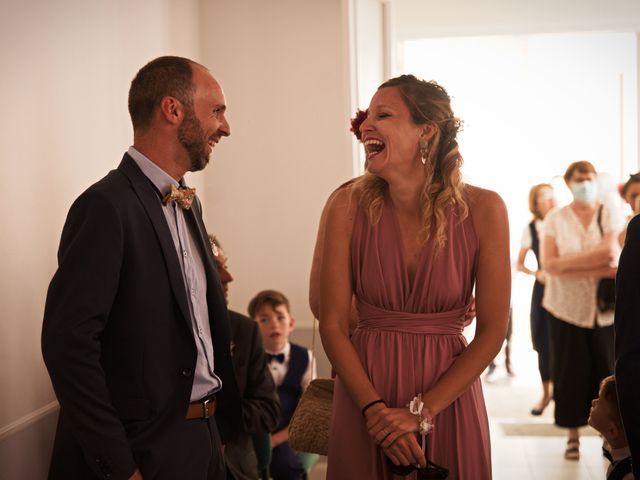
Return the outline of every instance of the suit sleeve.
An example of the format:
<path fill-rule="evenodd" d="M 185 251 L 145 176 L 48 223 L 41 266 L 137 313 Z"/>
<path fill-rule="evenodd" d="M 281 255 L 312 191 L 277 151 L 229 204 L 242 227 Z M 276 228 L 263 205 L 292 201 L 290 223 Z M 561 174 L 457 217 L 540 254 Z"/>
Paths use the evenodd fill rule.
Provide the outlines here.
<path fill-rule="evenodd" d="M 261 335 L 256 322 L 252 322 L 251 331 L 251 344 L 250 359 L 248 367 L 246 389 L 242 401 L 242 418 L 244 431 L 248 433 L 258 433 L 271 432 L 276 428 L 280 414 L 280 407 L 276 388 L 271 374 L 267 366 Z"/>
<path fill-rule="evenodd" d="M 640 216 L 636 216 L 631 222 L 628 227 L 625 245 L 621 255 L 617 276 L 616 287 L 615 334 L 616 341 L 615 346 L 616 365 L 615 370 L 619 404 L 625 430 L 633 459 L 635 477 L 640 479 L 640 407 L 640 387 L 640 320 Z"/>
<path fill-rule="evenodd" d="M 64 416 L 65 424 L 82 450 L 87 463 L 100 478 L 109 477 L 113 479 L 128 478 L 136 467 L 124 428 L 110 401 L 105 375 L 100 362 L 101 348 L 101 336 L 107 324 L 111 306 L 118 289 L 119 274 L 123 256 L 123 230 L 116 209 L 101 193 L 91 190 L 84 193 L 71 207 L 63 231 L 58 254 L 58 268 L 48 289 L 42 332 L 42 353 Z"/>

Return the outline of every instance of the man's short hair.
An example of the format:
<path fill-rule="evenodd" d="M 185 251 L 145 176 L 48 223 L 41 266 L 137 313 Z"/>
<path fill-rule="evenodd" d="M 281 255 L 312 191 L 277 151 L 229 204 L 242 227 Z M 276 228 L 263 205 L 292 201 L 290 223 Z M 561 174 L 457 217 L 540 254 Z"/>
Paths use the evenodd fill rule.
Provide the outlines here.
<path fill-rule="evenodd" d="M 290 312 L 290 306 L 289 301 L 285 295 L 278 291 L 274 290 L 265 290 L 258 293 L 250 302 L 248 306 L 249 317 L 254 318 L 259 310 L 265 305 L 271 306 L 274 310 L 279 306 L 284 305 L 288 312 Z"/>
<path fill-rule="evenodd" d="M 576 171 L 580 173 L 592 173 L 597 174 L 595 167 L 588 161 L 583 160 L 581 161 L 577 161 L 570 164 L 565 173 L 563 177 L 566 183 L 570 183 L 569 182 L 573 175 Z"/>
<path fill-rule="evenodd" d="M 171 96 L 177 99 L 188 108 L 192 108 L 194 88 L 193 83 L 193 65 L 200 65 L 187 58 L 172 56 L 164 56 L 152 60 L 140 69 L 131 83 L 128 100 L 128 106 L 134 130 L 145 130 L 150 126 L 154 112 L 164 97 Z"/>

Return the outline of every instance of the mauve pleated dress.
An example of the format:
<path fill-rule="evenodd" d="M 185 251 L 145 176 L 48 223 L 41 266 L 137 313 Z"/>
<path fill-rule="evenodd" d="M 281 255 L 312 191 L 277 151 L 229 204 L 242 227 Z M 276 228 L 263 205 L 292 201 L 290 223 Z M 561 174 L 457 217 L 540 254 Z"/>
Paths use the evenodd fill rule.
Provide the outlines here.
<path fill-rule="evenodd" d="M 354 225 L 351 248 L 353 279 L 360 321 L 351 339 L 376 390 L 389 406 L 404 407 L 416 394 L 427 391 L 450 366 L 465 348 L 467 344 L 462 334 L 464 313 L 472 295 L 478 242 L 470 214 L 461 223 L 454 207 L 448 210 L 447 244 L 435 257 L 433 241 L 428 241 L 420 256 L 414 281 L 411 287 L 402 252 L 399 226 L 391 202 L 387 197 L 380 221 L 375 225 L 370 224 L 364 211 L 359 209 Z M 488 422 L 479 378 L 469 389 L 434 418 L 435 429 L 428 437 L 428 456 L 430 460 L 449 469 L 449 479 L 482 480 L 491 478 L 490 440 Z M 335 387 L 329 443 L 328 480 L 381 479 L 412 479 L 416 476 L 396 477 L 387 470 L 385 456 L 368 435 L 363 417 L 338 378 Z"/>

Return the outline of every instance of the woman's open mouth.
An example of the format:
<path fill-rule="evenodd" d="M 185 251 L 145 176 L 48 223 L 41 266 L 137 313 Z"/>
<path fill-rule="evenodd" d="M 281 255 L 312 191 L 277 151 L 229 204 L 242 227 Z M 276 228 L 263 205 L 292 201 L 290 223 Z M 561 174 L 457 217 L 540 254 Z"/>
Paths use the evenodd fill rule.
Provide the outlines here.
<path fill-rule="evenodd" d="M 371 159 L 385 149 L 385 145 L 382 141 L 375 139 L 367 139 L 363 143 L 365 150 L 367 160 Z"/>

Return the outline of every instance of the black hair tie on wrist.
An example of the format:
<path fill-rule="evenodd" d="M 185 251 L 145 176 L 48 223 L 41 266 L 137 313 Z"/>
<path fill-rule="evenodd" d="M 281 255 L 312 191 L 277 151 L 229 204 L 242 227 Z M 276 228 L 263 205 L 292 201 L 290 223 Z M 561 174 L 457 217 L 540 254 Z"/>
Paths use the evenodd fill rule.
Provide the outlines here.
<path fill-rule="evenodd" d="M 371 407 L 376 404 L 381 403 L 385 404 L 386 405 L 384 400 L 380 399 L 379 399 L 372 401 L 365 405 L 361 410 L 362 416 L 365 416 L 365 412 Z"/>

